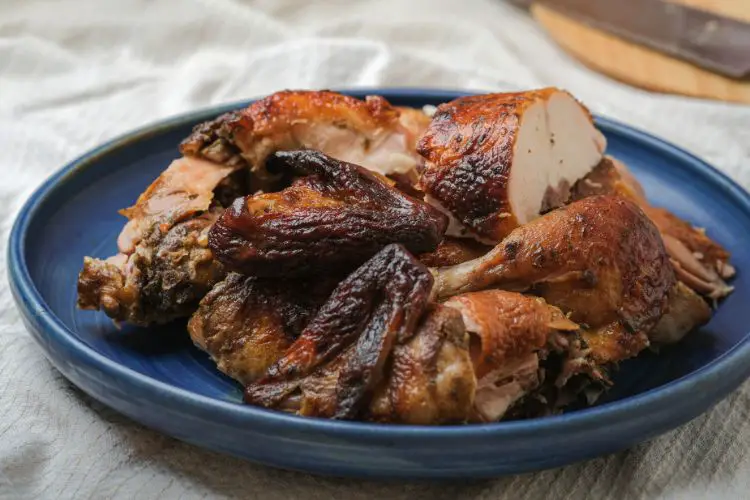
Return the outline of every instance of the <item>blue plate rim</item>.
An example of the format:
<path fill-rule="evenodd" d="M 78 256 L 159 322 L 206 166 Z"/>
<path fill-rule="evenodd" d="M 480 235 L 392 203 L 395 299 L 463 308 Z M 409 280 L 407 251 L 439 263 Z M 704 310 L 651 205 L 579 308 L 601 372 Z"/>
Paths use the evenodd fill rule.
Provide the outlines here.
<path fill-rule="evenodd" d="M 116 379 L 134 393 L 165 399 L 193 414 L 203 415 L 230 424 L 259 424 L 285 430 L 313 432 L 340 437 L 363 437 L 412 440 L 435 439 L 465 439 L 480 438 L 489 433 L 499 437 L 532 434 L 548 431 L 573 432 L 604 421 L 611 425 L 631 418 L 634 406 L 642 412 L 656 411 L 684 398 L 689 398 L 694 386 L 707 379 L 729 380 L 746 379 L 750 371 L 750 332 L 725 353 L 701 368 L 676 380 L 628 398 L 573 412 L 530 420 L 455 426 L 431 426 L 397 425 L 341 421 L 296 416 L 252 406 L 218 400 L 158 381 L 120 364 L 95 351 L 80 340 L 51 311 L 37 290 L 31 278 L 24 258 L 26 233 L 31 220 L 47 198 L 66 177 L 92 165 L 98 157 L 174 126 L 202 121 L 230 110 L 244 107 L 255 98 L 200 109 L 153 122 L 116 137 L 74 159 L 49 177 L 32 193 L 19 212 L 11 230 L 7 254 L 8 274 L 12 292 L 25 317 L 34 319 L 57 348 L 65 349 L 76 362 L 88 365 Z M 608 118 L 594 116 L 600 129 L 610 130 L 704 172 L 715 183 L 732 195 L 731 200 L 750 215 L 750 194 L 719 170 L 687 151 L 641 130 Z M 407 87 L 363 88 L 341 89 L 337 91 L 355 95 L 378 94 L 387 98 L 420 98 L 445 101 L 480 92 L 463 90 L 429 89 Z M 734 386 L 725 388 L 714 400 L 722 399 Z"/>

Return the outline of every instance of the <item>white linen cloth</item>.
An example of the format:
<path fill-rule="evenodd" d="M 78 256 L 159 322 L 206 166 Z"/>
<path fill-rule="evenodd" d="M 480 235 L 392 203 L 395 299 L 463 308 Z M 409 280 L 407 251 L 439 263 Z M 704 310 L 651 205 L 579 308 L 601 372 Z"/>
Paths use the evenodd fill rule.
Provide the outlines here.
<path fill-rule="evenodd" d="M 419 86 L 485 89 L 527 88 L 553 84 L 567 88 L 597 112 L 627 122 L 673 141 L 709 161 L 745 186 L 750 188 L 750 107 L 642 92 L 583 68 L 557 48 L 529 18 L 499 0 L 425 1 L 266 1 L 247 3 L 236 0 L 130 1 L 73 0 L 69 1 L 4 0 L 0 5 L 0 209 L 2 258 L 12 220 L 22 203 L 43 178 L 89 148 L 135 127 L 195 108 L 256 96 L 285 88 L 320 88 L 366 86 Z M 679 429 L 626 452 L 551 471 L 465 484 L 383 483 L 319 478 L 297 473 L 274 470 L 199 449 L 148 430 L 99 405 L 65 381 L 47 361 L 24 329 L 8 291 L 4 259 L 0 284 L 0 498 L 70 499 L 93 498 L 342 498 L 438 499 L 443 498 L 747 498 L 750 487 L 749 426 L 750 388 L 747 384 L 710 412 Z"/>

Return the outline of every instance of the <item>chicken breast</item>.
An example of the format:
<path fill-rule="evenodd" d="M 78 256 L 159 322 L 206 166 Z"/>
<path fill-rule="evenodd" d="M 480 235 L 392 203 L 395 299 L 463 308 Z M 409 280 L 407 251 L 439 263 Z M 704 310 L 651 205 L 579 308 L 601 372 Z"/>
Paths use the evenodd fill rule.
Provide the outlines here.
<path fill-rule="evenodd" d="M 416 149 L 427 161 L 419 184 L 427 195 L 426 199 L 451 214 L 454 219 L 448 234 L 454 236 L 473 236 L 488 243 L 497 243 L 513 229 L 534 219 L 544 212 L 561 205 L 567 200 L 570 187 L 600 162 L 606 146 L 605 138 L 594 126 L 590 112 L 566 92 L 553 87 L 525 92 L 480 95 L 461 98 L 440 106 Z"/>

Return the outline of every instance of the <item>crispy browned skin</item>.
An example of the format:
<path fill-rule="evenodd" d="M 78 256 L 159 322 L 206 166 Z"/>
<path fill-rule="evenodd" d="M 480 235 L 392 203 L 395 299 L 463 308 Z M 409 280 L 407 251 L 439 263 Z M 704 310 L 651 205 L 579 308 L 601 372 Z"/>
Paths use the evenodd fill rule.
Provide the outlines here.
<path fill-rule="evenodd" d="M 336 285 L 336 280 L 323 278 L 309 282 L 275 279 L 263 279 L 231 273 L 205 296 L 188 324 L 188 330 L 194 343 L 209 354 L 222 372 L 246 385 L 263 376 L 268 368 L 282 357 L 323 303 Z"/>
<path fill-rule="evenodd" d="M 181 153 L 235 166 L 244 165 L 253 172 L 251 190 L 276 190 L 282 173 L 270 171 L 265 166 L 265 159 L 274 151 L 306 148 L 315 149 L 342 160 L 359 164 L 384 174 L 409 174 L 419 159 L 415 149 L 416 140 L 429 123 L 429 118 L 418 110 L 393 107 L 381 96 L 370 96 L 362 100 L 329 91 L 287 91 L 275 93 L 251 104 L 245 109 L 223 115 L 215 120 L 199 125 L 181 145 Z"/>
<path fill-rule="evenodd" d="M 734 269 L 729 262 L 730 255 L 722 246 L 708 237 L 703 230 L 697 229 L 665 209 L 652 206 L 647 200 L 643 189 L 624 164 L 610 157 L 606 157 L 586 178 L 576 183 L 572 191 L 572 199 L 578 199 L 597 194 L 617 194 L 633 200 L 654 223 L 661 233 L 678 278 L 696 291 L 709 297 L 715 299 L 725 296 L 733 289 L 727 285 L 724 280 L 734 275 Z"/>
<path fill-rule="evenodd" d="M 425 159 L 427 163 L 420 182 L 423 191 L 437 200 L 461 222 L 481 237 L 491 241 L 499 241 L 519 224 L 508 202 L 508 184 L 514 153 L 515 131 L 520 127 L 524 111 L 540 99 L 559 91 L 553 87 L 533 91 L 490 94 L 463 97 L 439 106 L 429 127 L 418 143 L 417 150 Z"/>
<path fill-rule="evenodd" d="M 490 251 L 492 247 L 481 243 L 471 239 L 457 238 L 446 236 L 434 251 L 420 254 L 416 256 L 422 263 L 430 267 L 444 267 L 456 265 L 479 257 Z"/>
<path fill-rule="evenodd" d="M 332 269 L 352 269 L 366 260 L 388 243 L 401 243 L 412 252 L 425 252 L 436 248 L 447 226 L 447 218 L 436 209 L 393 188 L 384 178 L 361 167 L 336 160 L 316 151 L 276 152 L 269 161 L 270 165 L 294 171 L 306 176 L 279 193 L 262 194 L 239 199 L 226 211 L 210 232 L 209 244 L 217 258 L 231 269 L 258 276 L 282 276 L 317 274 Z"/>
<path fill-rule="evenodd" d="M 428 302 L 433 280 L 427 268 L 417 261 L 401 245 L 389 245 L 342 281 L 283 357 L 270 367 L 262 379 L 247 386 L 244 396 L 247 402 L 271 408 L 288 406 L 290 399 L 299 401 L 295 405 L 300 414 L 345 419 L 356 418 L 366 407 L 372 393 L 382 379 L 384 364 L 396 342 L 402 343 L 410 338 Z"/>
<path fill-rule="evenodd" d="M 545 303 L 543 299 L 500 290 L 488 290 L 479 292 L 472 292 L 453 297 L 443 304 L 461 312 L 464 324 L 471 337 L 471 354 L 478 385 L 471 419 L 481 421 L 498 421 L 521 399 L 538 388 L 545 380 L 550 384 L 554 384 L 554 374 L 543 374 L 540 363 L 550 351 L 565 352 L 575 340 L 579 326 L 568 318 L 558 309 Z"/>
<path fill-rule="evenodd" d="M 100 309 L 113 319 L 140 325 L 166 322 L 192 313 L 200 300 L 224 274 L 223 266 L 214 260 L 208 246 L 208 231 L 219 215 L 221 208 L 213 204 L 214 190 L 232 174 L 232 168 L 197 159 L 181 159 L 175 161 L 138 199 L 135 205 L 121 212 L 129 219 L 118 239 L 119 254 L 104 260 L 86 257 L 78 282 L 78 307 L 85 309 Z"/>
<path fill-rule="evenodd" d="M 476 388 L 476 379 L 469 354 L 468 337 L 459 312 L 452 308 L 436 305 L 426 313 L 412 338 L 395 346 L 391 355 L 390 368 L 383 382 L 376 391 L 369 406 L 367 418 L 381 422 L 421 425 L 449 424 L 465 422 L 471 414 Z"/>
<path fill-rule="evenodd" d="M 615 361 L 634 355 L 649 343 L 646 335 L 664 313 L 668 292 L 675 283 L 674 273 L 658 230 L 634 203 L 618 196 L 592 196 L 553 211 L 515 230 L 486 256 L 454 267 L 439 269 L 437 287 L 440 296 L 447 297 L 466 291 L 493 287 L 515 290 L 530 290 L 566 312 L 570 312 L 572 320 L 587 325 L 590 330 L 592 348 L 601 354 L 599 362 Z"/>
<path fill-rule="evenodd" d="M 449 298 L 444 304 L 460 311 L 468 331 L 475 336 L 472 340 L 472 359 L 477 377 L 481 378 L 488 373 L 527 355 L 536 352 L 545 347 L 556 331 L 578 331 L 578 325 L 569 319 L 557 308 L 547 304 L 540 298 L 502 290 L 487 290 L 468 293 Z"/>

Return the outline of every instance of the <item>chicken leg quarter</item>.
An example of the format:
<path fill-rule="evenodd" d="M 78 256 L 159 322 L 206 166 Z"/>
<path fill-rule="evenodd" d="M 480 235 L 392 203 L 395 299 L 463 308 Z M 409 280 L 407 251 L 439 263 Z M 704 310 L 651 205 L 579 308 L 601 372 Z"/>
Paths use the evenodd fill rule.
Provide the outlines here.
<path fill-rule="evenodd" d="M 530 291 L 570 314 L 571 319 L 588 327 L 588 336 L 598 362 L 616 361 L 634 355 L 648 345 L 647 333 L 656 325 L 666 308 L 668 293 L 675 283 L 675 276 L 659 232 L 647 216 L 631 201 L 615 196 L 592 196 L 553 211 L 515 230 L 489 253 L 482 257 L 456 266 L 438 269 L 436 285 L 438 296 L 445 298 L 465 292 L 487 288 L 498 288 L 520 291 Z"/>

